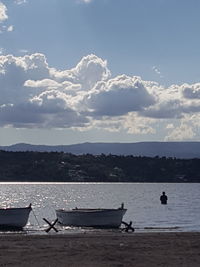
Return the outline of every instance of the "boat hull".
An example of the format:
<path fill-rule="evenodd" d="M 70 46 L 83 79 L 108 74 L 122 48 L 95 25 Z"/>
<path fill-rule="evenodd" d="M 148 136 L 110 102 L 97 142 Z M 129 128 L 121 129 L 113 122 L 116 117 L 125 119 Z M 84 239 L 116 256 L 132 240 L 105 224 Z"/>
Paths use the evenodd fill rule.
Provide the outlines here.
<path fill-rule="evenodd" d="M 30 205 L 29 207 L 21 208 L 12 208 L 0 209 L 0 228 L 3 229 L 20 229 L 24 227 L 27 224 L 30 212 L 32 209 Z"/>
<path fill-rule="evenodd" d="M 121 224 L 122 220 L 123 217 L 127 209 L 75 209 L 73 210 L 56 210 L 56 214 L 58 219 L 58 222 L 62 224 L 63 225 L 69 226 L 86 227 L 109 228 L 119 228 Z"/>

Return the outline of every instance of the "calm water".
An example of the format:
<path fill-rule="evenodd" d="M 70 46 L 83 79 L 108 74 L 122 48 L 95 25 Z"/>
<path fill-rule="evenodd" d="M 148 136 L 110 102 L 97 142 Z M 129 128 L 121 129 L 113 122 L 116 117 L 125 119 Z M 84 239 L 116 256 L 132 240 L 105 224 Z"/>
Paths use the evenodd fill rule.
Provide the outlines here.
<path fill-rule="evenodd" d="M 123 203 L 128 210 L 124 217 L 124 221 L 128 222 L 132 220 L 137 232 L 158 231 L 200 231 L 200 184 L 150 184 L 146 183 L 128 184 L 130 183 L 123 184 L 75 183 L 64 183 L 60 184 L 52 183 L 0 183 L 1 207 L 19 207 L 26 206 L 32 203 L 34 214 L 31 212 L 29 222 L 25 230 L 29 233 L 42 233 L 46 226 L 42 218 L 52 221 L 56 218 L 55 209 L 60 208 L 89 207 L 94 208 L 98 207 L 113 208 L 117 208 Z M 161 205 L 159 199 L 160 195 L 164 190 L 168 196 L 168 205 Z M 70 233 L 80 231 L 84 229 L 67 228 L 60 228 L 62 233 Z"/>

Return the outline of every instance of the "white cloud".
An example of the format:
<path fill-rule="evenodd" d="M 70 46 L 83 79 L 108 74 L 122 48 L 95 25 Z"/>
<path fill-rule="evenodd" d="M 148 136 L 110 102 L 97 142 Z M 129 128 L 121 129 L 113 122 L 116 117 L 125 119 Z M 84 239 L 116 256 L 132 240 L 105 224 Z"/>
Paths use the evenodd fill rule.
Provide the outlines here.
<path fill-rule="evenodd" d="M 4 54 L 5 50 L 4 48 L 0 47 L 0 55 Z"/>
<path fill-rule="evenodd" d="M 141 79 L 137 77 L 129 77 L 125 75 L 121 75 L 113 79 L 111 79 L 105 82 L 101 82 L 97 83 L 95 87 L 85 96 L 84 100 L 87 106 L 91 109 L 93 113 L 99 116 L 117 116 L 126 114 L 132 111 L 139 111 L 148 106 L 152 105 L 155 101 L 153 96 L 149 94 L 149 93 L 145 87 L 145 83 Z"/>
<path fill-rule="evenodd" d="M 162 130 L 166 136 L 166 140 L 190 140 L 193 138 L 197 138 L 200 126 L 199 119 L 200 107 L 199 88 L 199 84 L 186 85 L 174 85 L 165 88 L 157 83 L 150 81 L 144 81 L 140 77 L 123 75 L 112 77 L 106 61 L 94 55 L 90 55 L 83 57 L 77 65 L 73 69 L 59 70 L 49 67 L 45 55 L 38 53 L 30 55 L 25 55 L 21 57 L 16 57 L 12 55 L 0 55 L 0 81 L 1 85 L 0 90 L 0 127 L 6 127 L 43 128 L 47 127 L 58 128 L 76 128 L 80 130 L 85 130 L 94 128 L 109 131 L 125 131 L 130 134 L 136 134 L 151 135 L 155 134 L 157 130 Z"/>
<path fill-rule="evenodd" d="M 94 0 L 80 0 L 80 2 L 86 3 L 90 3 Z"/>
<path fill-rule="evenodd" d="M 181 87 L 182 91 L 184 97 L 188 99 L 200 99 L 200 83 L 196 83 L 194 84 L 190 84 L 192 85 L 187 84 L 183 84 Z"/>
<path fill-rule="evenodd" d="M 174 121 L 174 124 L 170 125 L 171 126 L 167 128 L 168 132 L 166 135 L 165 140 L 168 141 L 184 141 L 199 140 L 200 127 L 199 114 L 199 113 L 190 114 L 188 113 L 189 114 L 184 114 L 184 117 L 180 120 L 178 120 Z"/>
<path fill-rule="evenodd" d="M 119 117 L 117 118 L 112 118 L 106 119 L 106 118 L 103 120 L 93 120 L 91 124 L 90 128 L 103 129 L 106 131 L 111 132 L 118 132 L 123 126 L 122 127 L 123 121 L 123 119 Z"/>
<path fill-rule="evenodd" d="M 44 55 L 40 54 L 33 54 L 33 55 L 21 57 L 15 57 L 11 55 L 4 56 L 0 56 L 0 78 L 1 86 L 0 91 L 1 95 L 0 104 L 0 122 L 1 126 L 12 125 L 15 127 L 64 127 L 80 126 L 84 123 L 88 123 L 88 119 L 71 108 L 70 98 L 70 94 L 66 94 L 71 84 L 71 91 L 74 88 L 81 87 L 65 81 L 60 83 L 55 80 L 50 79 L 51 77 L 51 72 Z M 55 70 L 52 71 L 55 75 Z"/>
<path fill-rule="evenodd" d="M 110 76 L 111 75 L 109 70 L 107 67 L 107 61 L 100 58 L 95 55 L 91 54 L 82 58 L 75 68 L 73 68 L 70 70 L 60 71 L 53 69 L 51 69 L 51 74 L 56 80 L 63 81 L 67 80 L 72 82 L 75 83 L 81 83 L 86 91 L 87 90 L 91 89 L 98 81 L 103 81 L 107 80 Z"/>
<path fill-rule="evenodd" d="M 157 121 L 155 119 L 151 119 L 143 117 L 139 117 L 138 115 L 133 113 L 129 113 L 124 119 L 123 124 L 124 129 L 130 134 L 155 134 L 156 132 L 154 125 L 155 125 Z"/>
<path fill-rule="evenodd" d="M 152 70 L 156 72 L 155 73 L 159 74 L 160 76 L 161 73 L 157 67 L 155 65 L 154 67 L 153 65 Z"/>
<path fill-rule="evenodd" d="M 166 136 L 165 141 L 182 141 L 191 140 L 195 137 L 195 133 L 193 127 L 187 123 L 181 123 L 180 126 L 177 127 L 171 131 L 170 130 L 170 134 Z"/>
<path fill-rule="evenodd" d="M 15 57 L 11 55 L 4 56 L 0 56 L 0 81 L 1 85 L 0 92 L 1 93 L 0 104 L 7 104 L 9 103 L 14 104 L 19 104 L 30 99 L 31 91 L 27 89 L 27 88 L 23 86 L 26 80 L 30 79 L 42 79 L 46 77 L 49 73 L 48 66 L 43 55 L 39 54 L 33 54 L 35 55 L 20 57 Z"/>
<path fill-rule="evenodd" d="M 6 14 L 7 10 L 7 9 L 5 5 L 1 2 L 0 3 L 0 22 L 2 22 L 8 19 L 7 12 Z"/>
<path fill-rule="evenodd" d="M 15 0 L 14 2 L 19 5 L 22 4 L 27 3 L 27 0 Z"/>
<path fill-rule="evenodd" d="M 52 88 L 50 89 L 55 88 L 59 88 L 60 86 L 61 85 L 57 82 L 53 80 L 49 79 L 42 79 L 44 80 L 32 81 L 34 80 L 29 80 L 25 81 L 24 86 L 31 87 L 37 87 L 35 88 L 39 87 Z"/>
<path fill-rule="evenodd" d="M 163 78 L 163 74 L 162 76 L 161 72 L 158 67 L 154 66 L 153 65 L 152 70 L 158 75 L 159 75 L 160 78 Z"/>
<path fill-rule="evenodd" d="M 24 49 L 20 49 L 19 52 L 23 54 L 27 54 L 28 52 L 28 50 Z"/>
<path fill-rule="evenodd" d="M 180 118 L 182 117 L 183 107 L 179 99 L 172 99 L 168 100 L 164 100 L 156 103 L 156 105 L 152 106 L 151 107 L 146 109 L 143 111 L 141 111 L 141 115 L 146 117 L 157 118 Z"/>
<path fill-rule="evenodd" d="M 8 32 L 12 32 L 14 30 L 14 26 L 12 25 L 10 25 L 7 29 Z"/>

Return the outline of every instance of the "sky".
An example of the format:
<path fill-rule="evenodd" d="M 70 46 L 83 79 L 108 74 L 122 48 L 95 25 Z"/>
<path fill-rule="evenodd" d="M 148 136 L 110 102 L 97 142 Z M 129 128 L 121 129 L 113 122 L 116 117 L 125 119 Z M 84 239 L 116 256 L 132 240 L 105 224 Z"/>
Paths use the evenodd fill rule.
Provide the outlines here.
<path fill-rule="evenodd" d="M 73 144 L 87 142 L 132 142 L 155 141 L 200 141 L 200 27 L 200 1 L 194 0 L 53 0 L 0 0 L 0 145 L 9 145 L 17 143 L 44 144 L 52 145 L 65 144 Z"/>

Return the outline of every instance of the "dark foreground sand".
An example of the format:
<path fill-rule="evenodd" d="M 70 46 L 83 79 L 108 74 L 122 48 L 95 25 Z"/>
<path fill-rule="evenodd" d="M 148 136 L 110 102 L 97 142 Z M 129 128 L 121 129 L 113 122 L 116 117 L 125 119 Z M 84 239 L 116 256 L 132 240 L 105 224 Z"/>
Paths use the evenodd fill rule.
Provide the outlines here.
<path fill-rule="evenodd" d="M 54 266 L 58 267 L 63 266 L 89 266 L 93 267 L 106 266 L 116 266 L 120 267 L 125 266 L 132 266 L 137 267 L 141 266 L 150 267 L 164 266 L 175 267 L 200 267 L 200 233 L 137 233 L 102 233 L 104 234 L 95 233 L 58 235 L 51 234 L 43 235 L 0 235 L 0 266 L 24 266 L 29 267 L 34 266 L 43 267 Z"/>

